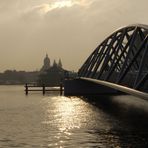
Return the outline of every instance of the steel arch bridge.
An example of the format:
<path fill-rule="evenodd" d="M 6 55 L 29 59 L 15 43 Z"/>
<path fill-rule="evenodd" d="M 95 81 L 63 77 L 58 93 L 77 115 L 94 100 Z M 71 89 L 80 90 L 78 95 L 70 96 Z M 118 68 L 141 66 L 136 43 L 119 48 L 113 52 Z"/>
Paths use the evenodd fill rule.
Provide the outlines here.
<path fill-rule="evenodd" d="M 148 93 L 148 27 L 147 25 L 135 24 L 137 25 L 132 25 L 121 28 L 114 32 L 108 37 L 95 49 L 82 66 L 79 70 L 77 75 L 81 78 L 90 78 L 95 80 L 99 80 L 119 85 L 120 86 L 125 86 L 132 89 L 137 90 L 141 92 Z"/>

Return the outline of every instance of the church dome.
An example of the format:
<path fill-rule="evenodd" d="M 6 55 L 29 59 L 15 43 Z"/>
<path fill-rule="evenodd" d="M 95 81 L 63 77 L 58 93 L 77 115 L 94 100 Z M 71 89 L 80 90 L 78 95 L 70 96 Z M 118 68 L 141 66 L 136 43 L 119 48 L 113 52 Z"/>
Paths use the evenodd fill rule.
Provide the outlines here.
<path fill-rule="evenodd" d="M 46 56 L 44 59 L 44 65 L 48 65 L 50 62 L 50 60 L 47 53 Z"/>
<path fill-rule="evenodd" d="M 47 53 L 45 59 L 44 57 L 44 62 L 42 67 L 41 70 L 41 71 L 45 71 L 49 69 L 50 67 L 50 60 L 48 56 L 48 55 Z"/>

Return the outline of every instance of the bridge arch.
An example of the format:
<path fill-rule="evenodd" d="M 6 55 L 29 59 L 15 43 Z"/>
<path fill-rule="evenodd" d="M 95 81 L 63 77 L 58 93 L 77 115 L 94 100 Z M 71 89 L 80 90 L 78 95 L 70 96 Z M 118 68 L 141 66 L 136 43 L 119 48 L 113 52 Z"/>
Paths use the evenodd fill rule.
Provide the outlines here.
<path fill-rule="evenodd" d="M 78 73 L 79 77 L 93 78 L 94 79 L 110 82 L 121 85 L 124 85 L 131 88 L 145 92 L 148 92 L 148 25 L 136 24 L 137 25 L 132 25 L 124 27 L 119 29 L 114 32 L 101 43 L 91 54 L 84 63 L 80 69 Z"/>

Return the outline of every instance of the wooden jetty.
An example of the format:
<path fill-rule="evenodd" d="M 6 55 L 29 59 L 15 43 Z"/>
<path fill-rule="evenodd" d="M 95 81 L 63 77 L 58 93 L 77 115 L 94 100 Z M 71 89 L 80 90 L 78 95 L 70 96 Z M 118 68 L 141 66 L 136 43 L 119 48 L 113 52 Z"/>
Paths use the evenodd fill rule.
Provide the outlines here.
<path fill-rule="evenodd" d="M 29 92 L 32 91 L 41 91 L 44 96 L 46 92 L 55 91 L 59 92 L 60 94 L 61 95 L 62 95 L 64 90 L 62 82 L 59 87 L 59 88 L 50 87 L 44 84 L 43 85 L 39 85 L 35 83 L 26 83 L 24 87 L 25 87 L 25 93 L 27 96 Z"/>

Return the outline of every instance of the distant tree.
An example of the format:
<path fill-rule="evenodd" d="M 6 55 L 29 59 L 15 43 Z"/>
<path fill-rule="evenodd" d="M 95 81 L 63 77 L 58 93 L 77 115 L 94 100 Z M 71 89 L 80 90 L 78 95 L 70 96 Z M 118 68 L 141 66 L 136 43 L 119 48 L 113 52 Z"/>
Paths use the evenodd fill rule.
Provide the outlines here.
<path fill-rule="evenodd" d="M 4 71 L 4 73 L 1 73 L 0 76 L 0 84 L 23 84 L 27 82 L 33 82 L 37 81 L 37 80 L 39 73 L 40 72 L 35 71 L 37 72 L 29 72 L 21 71 L 11 70 L 8 70 Z"/>

